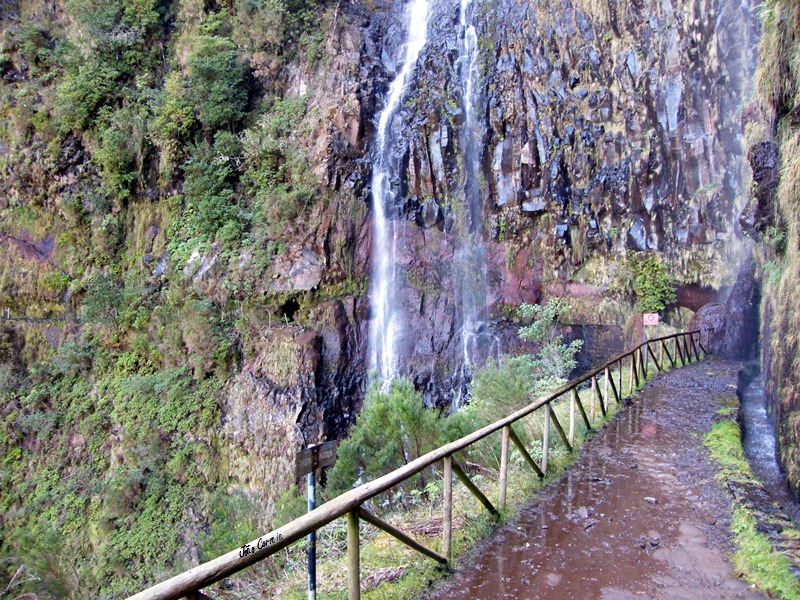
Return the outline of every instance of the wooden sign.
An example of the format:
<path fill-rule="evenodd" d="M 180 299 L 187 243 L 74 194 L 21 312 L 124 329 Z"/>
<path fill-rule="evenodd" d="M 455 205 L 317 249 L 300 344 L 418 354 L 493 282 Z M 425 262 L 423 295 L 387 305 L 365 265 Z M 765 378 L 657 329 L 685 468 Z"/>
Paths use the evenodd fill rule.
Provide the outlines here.
<path fill-rule="evenodd" d="M 643 326 L 655 326 L 659 325 L 659 315 L 652 313 L 644 313 L 643 316 Z"/>
<path fill-rule="evenodd" d="M 337 440 L 316 445 L 302 450 L 296 453 L 296 476 L 298 479 L 320 468 L 333 466 L 336 460 L 338 445 Z"/>

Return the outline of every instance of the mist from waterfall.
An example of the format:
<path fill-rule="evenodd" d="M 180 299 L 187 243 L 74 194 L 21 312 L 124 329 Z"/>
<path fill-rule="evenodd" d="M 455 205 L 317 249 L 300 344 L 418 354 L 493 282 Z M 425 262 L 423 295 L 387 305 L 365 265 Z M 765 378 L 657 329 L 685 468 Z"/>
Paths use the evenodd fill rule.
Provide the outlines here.
<path fill-rule="evenodd" d="M 412 79 L 418 58 L 426 43 L 430 9 L 428 0 L 413 0 L 406 11 L 407 38 L 403 65 L 390 86 L 386 105 L 378 117 L 377 138 L 372 157 L 373 171 L 371 184 L 373 201 L 373 264 L 371 298 L 373 310 L 373 318 L 370 330 L 370 365 L 384 383 L 398 376 L 399 371 L 396 344 L 403 325 L 401 311 L 396 304 L 396 290 L 395 279 L 397 275 L 395 262 L 397 239 L 397 225 L 387 213 L 392 208 L 398 189 L 392 185 L 400 178 L 399 168 L 391 159 L 391 152 L 394 139 L 392 132 L 392 121 Z"/>

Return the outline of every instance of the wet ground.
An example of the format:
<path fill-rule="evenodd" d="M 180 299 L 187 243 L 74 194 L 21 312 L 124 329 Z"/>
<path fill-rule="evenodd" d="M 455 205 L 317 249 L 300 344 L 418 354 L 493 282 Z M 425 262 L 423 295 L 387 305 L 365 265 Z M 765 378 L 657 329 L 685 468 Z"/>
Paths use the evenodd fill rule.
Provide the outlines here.
<path fill-rule="evenodd" d="M 620 412 L 601 434 L 589 441 L 571 469 L 538 497 L 515 521 L 503 527 L 478 550 L 466 567 L 426 597 L 437 600 L 479 598 L 627 599 L 631 598 L 690 599 L 763 598 L 735 576 L 726 558 L 733 550 L 729 537 L 730 500 L 714 479 L 715 467 L 703 445 L 702 437 L 711 427 L 722 399 L 736 393 L 738 364 L 711 359 L 662 375 L 641 392 L 635 404 Z"/>

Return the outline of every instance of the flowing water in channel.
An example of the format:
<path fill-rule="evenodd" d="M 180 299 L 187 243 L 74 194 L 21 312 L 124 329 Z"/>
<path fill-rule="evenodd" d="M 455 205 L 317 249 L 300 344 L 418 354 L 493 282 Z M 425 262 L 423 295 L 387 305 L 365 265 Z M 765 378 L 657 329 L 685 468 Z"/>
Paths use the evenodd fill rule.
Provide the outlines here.
<path fill-rule="evenodd" d="M 743 433 L 742 440 L 745 454 L 757 479 L 763 484 L 772 500 L 778 503 L 795 523 L 799 522 L 799 513 L 797 504 L 792 498 L 788 490 L 786 480 L 777 460 L 775 429 L 774 423 L 767 410 L 767 403 L 761 375 L 755 368 L 751 368 L 745 384 L 740 389 L 741 416 Z"/>
<path fill-rule="evenodd" d="M 389 381 L 398 375 L 396 344 L 403 327 L 401 311 L 395 302 L 395 279 L 397 275 L 394 260 L 397 238 L 396 223 L 388 212 L 395 203 L 395 197 L 398 192 L 396 182 L 399 178 L 401 165 L 392 157 L 394 117 L 411 81 L 420 53 L 426 44 L 429 14 L 429 0 L 413 0 L 408 7 L 406 16 L 407 36 L 403 65 L 391 84 L 385 108 L 378 117 L 377 138 L 372 158 L 373 164 L 372 186 L 373 200 L 373 265 L 371 298 L 375 313 L 370 332 L 370 367 L 377 371 L 382 381 Z"/>

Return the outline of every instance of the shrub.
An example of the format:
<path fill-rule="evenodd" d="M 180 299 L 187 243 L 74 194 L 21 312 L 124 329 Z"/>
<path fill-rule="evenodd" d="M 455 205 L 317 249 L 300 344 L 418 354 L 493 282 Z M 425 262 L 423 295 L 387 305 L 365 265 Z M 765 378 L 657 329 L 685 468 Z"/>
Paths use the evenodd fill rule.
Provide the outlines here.
<path fill-rule="evenodd" d="M 79 40 L 84 47 L 84 53 L 93 52 L 101 61 L 112 64 L 129 74 L 135 74 L 147 53 L 153 50 L 153 44 L 148 44 L 154 31 L 160 21 L 158 0 L 67 0 L 66 9 L 73 26 L 73 38 Z"/>
<path fill-rule="evenodd" d="M 566 345 L 556 329 L 559 318 L 569 310 L 570 305 L 561 298 L 550 299 L 545 305 L 521 305 L 517 313 L 519 318 L 533 320 L 530 324 L 521 328 L 518 334 L 521 339 L 536 343 L 536 353 L 504 358 L 500 366 L 488 365 L 476 374 L 472 389 L 472 398 L 467 410 L 475 415 L 480 425 L 487 424 L 510 414 L 565 383 L 569 374 L 576 366 L 575 355 L 583 345 L 583 341 L 578 339 Z"/>
<path fill-rule="evenodd" d="M 263 507 L 258 506 L 248 495 L 238 490 L 229 493 L 224 489 L 215 491 L 209 502 L 209 532 L 201 535 L 198 541 L 198 547 L 202 561 L 210 560 L 254 539 L 259 533 L 259 524 L 253 516 L 264 513 Z"/>
<path fill-rule="evenodd" d="M 213 149 L 204 143 L 194 148 L 191 156 L 182 166 L 185 177 L 183 189 L 181 212 L 171 228 L 171 251 L 186 255 L 201 245 L 211 241 L 215 238 L 229 248 L 233 248 L 240 242 L 248 220 L 237 204 L 234 192 L 236 177 L 234 162 L 227 153 L 234 149 L 229 134 L 223 132 L 216 137 Z"/>
<path fill-rule="evenodd" d="M 119 312 L 123 305 L 123 290 L 116 280 L 112 276 L 104 275 L 93 277 L 88 286 L 85 297 L 81 305 L 82 317 L 88 323 L 107 324 L 116 324 Z"/>
<path fill-rule="evenodd" d="M 184 155 L 184 147 L 191 136 L 192 131 L 198 123 L 193 106 L 188 97 L 188 87 L 182 75 L 177 72 L 171 72 L 166 78 L 163 91 L 158 94 L 153 104 L 153 117 L 149 124 L 149 133 L 154 144 L 161 150 L 161 167 L 162 175 L 167 179 L 171 178 L 174 162 Z"/>
<path fill-rule="evenodd" d="M 54 114 L 63 134 L 72 131 L 83 131 L 92 125 L 97 117 L 99 108 L 108 104 L 118 97 L 119 87 L 117 81 L 122 74 L 108 63 L 90 58 L 84 63 L 74 69 L 68 69 L 64 81 L 57 87 Z"/>
<path fill-rule="evenodd" d="M 237 60 L 236 45 L 229 39 L 214 35 L 202 35 L 197 38 L 194 53 L 188 58 L 189 80 L 189 95 L 197 110 L 200 122 L 208 129 L 213 130 L 223 127 L 233 128 L 244 116 L 247 100 L 247 93 L 244 85 L 245 69 Z"/>
<path fill-rule="evenodd" d="M 15 36 L 18 49 L 20 54 L 28 68 L 29 76 L 35 78 L 42 77 L 55 65 L 54 52 L 55 45 L 51 30 L 52 24 L 45 22 L 33 22 L 29 21 L 22 24 Z"/>
<path fill-rule="evenodd" d="M 652 254 L 645 257 L 635 257 L 629 261 L 631 271 L 635 273 L 634 284 L 634 293 L 636 297 L 636 306 L 642 313 L 656 313 L 661 311 L 669 304 L 676 300 L 676 282 L 669 274 L 667 266 L 663 264 Z"/>
<path fill-rule="evenodd" d="M 549 299 L 546 305 L 537 305 L 521 304 L 518 313 L 521 319 L 532 319 L 531 324 L 521 328 L 518 334 L 521 339 L 538 345 L 536 354 L 525 356 L 535 380 L 533 391 L 538 395 L 562 384 L 577 364 L 574 357 L 583 345 L 583 340 L 575 340 L 568 344 L 564 343 L 561 335 L 557 334 L 557 326 L 559 319 L 572 308 L 568 302 L 560 298 Z"/>
<path fill-rule="evenodd" d="M 13 532 L 7 541 L 7 547 L 11 556 L 8 560 L 16 567 L 23 567 L 22 578 L 18 579 L 14 587 L 10 582 L 5 591 L 12 594 L 8 597 L 21 598 L 44 598 L 75 599 L 83 597 L 86 589 L 91 588 L 89 569 L 85 564 L 81 566 L 80 555 L 55 525 L 42 518 L 42 523 L 19 529 Z"/>
<path fill-rule="evenodd" d="M 299 97 L 276 102 L 264 116 L 258 125 L 248 130 L 243 137 L 243 148 L 245 163 L 244 181 L 249 191 L 254 194 L 256 209 L 261 213 L 263 225 L 271 239 L 285 238 L 287 225 L 299 218 L 313 202 L 316 192 L 313 188 L 304 151 L 290 142 L 306 113 L 306 98 Z"/>
<path fill-rule="evenodd" d="M 98 147 L 93 156 L 103 178 L 103 184 L 106 191 L 119 199 L 124 199 L 130 196 L 132 185 L 141 173 L 145 148 L 145 136 L 147 115 L 142 106 L 139 111 L 135 105 L 118 110 L 110 117 L 108 125 L 101 130 L 98 137 Z"/>
<path fill-rule="evenodd" d="M 369 389 L 361 412 L 347 439 L 340 446 L 336 464 L 329 474 L 329 490 L 345 490 L 356 484 L 374 479 L 406 464 L 438 446 L 440 442 L 440 418 L 436 411 L 425 407 L 420 393 L 414 390 L 413 384 L 406 379 L 392 381 L 389 389 L 383 390 L 376 384 Z M 417 482 L 421 490 L 425 487 L 424 479 Z"/>

